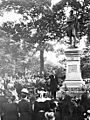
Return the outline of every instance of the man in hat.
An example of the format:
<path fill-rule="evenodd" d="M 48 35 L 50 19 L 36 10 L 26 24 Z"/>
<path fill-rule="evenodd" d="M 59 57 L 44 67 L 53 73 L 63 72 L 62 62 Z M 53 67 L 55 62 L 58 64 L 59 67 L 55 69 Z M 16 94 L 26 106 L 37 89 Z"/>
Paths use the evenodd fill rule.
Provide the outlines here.
<path fill-rule="evenodd" d="M 29 93 L 27 89 L 25 88 L 24 87 L 21 91 L 21 100 L 19 102 L 18 106 L 19 108 L 20 120 L 31 120 L 31 112 L 30 105 L 28 101 L 27 97 Z"/>

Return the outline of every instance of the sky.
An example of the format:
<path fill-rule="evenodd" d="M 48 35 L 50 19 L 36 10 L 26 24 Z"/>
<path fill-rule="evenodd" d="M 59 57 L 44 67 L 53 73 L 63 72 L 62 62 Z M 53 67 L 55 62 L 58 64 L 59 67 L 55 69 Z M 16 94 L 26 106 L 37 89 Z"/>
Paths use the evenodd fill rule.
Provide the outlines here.
<path fill-rule="evenodd" d="M 12 21 L 14 22 L 15 21 L 19 22 L 19 18 L 20 19 L 23 17 L 19 14 L 17 15 L 13 10 L 12 11 L 8 13 L 6 12 L 5 12 L 3 17 L 0 16 L 0 24 L 1 26 L 3 22 Z"/>

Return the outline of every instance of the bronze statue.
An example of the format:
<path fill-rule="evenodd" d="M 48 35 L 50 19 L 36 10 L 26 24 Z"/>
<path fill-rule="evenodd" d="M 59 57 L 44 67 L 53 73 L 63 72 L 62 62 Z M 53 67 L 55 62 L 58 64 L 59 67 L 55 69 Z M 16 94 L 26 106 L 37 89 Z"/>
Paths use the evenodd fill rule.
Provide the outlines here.
<path fill-rule="evenodd" d="M 78 20 L 76 16 L 73 14 L 73 10 L 71 10 L 70 13 L 70 15 L 68 19 L 67 20 L 67 26 L 68 24 L 66 31 L 68 38 L 69 36 L 70 42 L 69 44 L 72 46 L 70 47 L 76 47 L 77 31 L 78 33 L 79 27 Z"/>

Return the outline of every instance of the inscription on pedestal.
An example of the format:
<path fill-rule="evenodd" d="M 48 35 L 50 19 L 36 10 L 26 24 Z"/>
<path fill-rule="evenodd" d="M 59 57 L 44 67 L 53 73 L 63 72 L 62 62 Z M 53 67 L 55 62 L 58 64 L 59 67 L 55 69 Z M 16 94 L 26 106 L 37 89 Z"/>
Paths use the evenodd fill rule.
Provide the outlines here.
<path fill-rule="evenodd" d="M 71 56 L 66 59 L 69 61 L 78 61 L 79 59 L 79 57 L 75 57 L 77 56 L 71 57 Z"/>
<path fill-rule="evenodd" d="M 77 72 L 77 65 L 68 65 L 68 73 Z"/>

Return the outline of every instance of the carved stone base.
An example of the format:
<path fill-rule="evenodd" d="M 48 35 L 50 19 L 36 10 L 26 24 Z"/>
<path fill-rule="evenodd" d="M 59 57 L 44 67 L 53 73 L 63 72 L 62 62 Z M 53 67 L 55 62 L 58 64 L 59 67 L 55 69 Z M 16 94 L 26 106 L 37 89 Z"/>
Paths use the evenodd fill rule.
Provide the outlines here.
<path fill-rule="evenodd" d="M 80 81 L 77 80 L 71 81 L 72 80 L 68 81 L 70 80 L 66 80 L 63 82 L 63 86 L 66 86 L 68 88 L 82 88 L 82 86 L 85 86 L 85 82 L 83 81 L 78 80 Z"/>
<path fill-rule="evenodd" d="M 63 82 L 63 86 L 72 87 L 83 87 L 81 86 L 85 85 L 85 83 L 82 78 L 81 76 L 80 63 L 80 52 L 79 48 L 69 48 L 65 51 L 66 59 L 67 57 L 66 66 L 66 78 L 64 84 Z"/>

